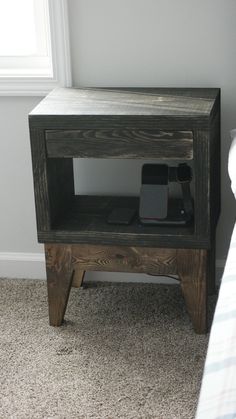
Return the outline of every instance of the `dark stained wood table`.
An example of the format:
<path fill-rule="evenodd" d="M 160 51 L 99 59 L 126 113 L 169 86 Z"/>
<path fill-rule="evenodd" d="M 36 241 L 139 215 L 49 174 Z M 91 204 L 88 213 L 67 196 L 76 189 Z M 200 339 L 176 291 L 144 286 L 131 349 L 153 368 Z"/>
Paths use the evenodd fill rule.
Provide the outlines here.
<path fill-rule="evenodd" d="M 220 89 L 136 88 L 75 89 L 71 88 L 60 88 L 53 91 L 30 113 L 29 118 L 37 223 L 38 241 L 45 244 L 50 325 L 60 326 L 63 321 L 71 286 L 80 286 L 85 270 L 133 272 L 168 275 L 178 275 L 188 311 L 196 333 L 205 333 L 207 329 L 207 294 L 214 292 L 215 280 L 215 232 L 220 210 Z M 139 197 L 96 196 L 74 195 L 73 161 L 75 157 L 84 158 L 155 159 L 159 162 L 171 161 L 173 166 L 180 162 L 191 162 L 193 168 L 194 223 L 180 227 L 149 226 L 141 225 L 136 217 L 129 226 L 107 224 L 107 216 L 113 208 L 125 206 L 138 209 Z"/>

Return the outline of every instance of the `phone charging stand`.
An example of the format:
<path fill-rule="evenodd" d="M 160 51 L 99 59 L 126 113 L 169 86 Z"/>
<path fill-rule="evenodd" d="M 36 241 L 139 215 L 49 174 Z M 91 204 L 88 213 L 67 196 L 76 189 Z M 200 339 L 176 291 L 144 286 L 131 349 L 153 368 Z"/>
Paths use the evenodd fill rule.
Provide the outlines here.
<path fill-rule="evenodd" d="M 142 170 L 142 183 L 140 196 L 139 215 L 140 222 L 144 224 L 169 225 L 185 225 L 191 223 L 193 220 L 193 201 L 191 196 L 190 185 L 192 178 L 192 174 L 191 169 L 185 162 L 175 167 L 170 167 L 164 164 L 144 164 Z M 169 198 L 169 182 L 174 182 L 180 185 L 182 193 L 182 198 Z"/>
<path fill-rule="evenodd" d="M 144 164 L 142 170 L 142 183 L 140 196 L 140 200 L 139 213 L 140 221 L 144 223 L 152 223 L 156 220 L 163 220 L 167 218 L 168 210 L 168 166 L 164 164 L 163 165 L 149 164 Z"/>

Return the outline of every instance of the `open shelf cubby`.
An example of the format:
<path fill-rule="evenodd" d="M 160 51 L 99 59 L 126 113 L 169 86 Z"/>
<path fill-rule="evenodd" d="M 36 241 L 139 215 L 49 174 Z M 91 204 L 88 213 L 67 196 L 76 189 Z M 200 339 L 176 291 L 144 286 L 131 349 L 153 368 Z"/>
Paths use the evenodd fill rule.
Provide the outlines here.
<path fill-rule="evenodd" d="M 101 239 L 104 244 L 122 244 L 126 245 L 155 246 L 159 243 L 163 246 L 170 245 L 170 239 L 178 245 L 179 238 L 185 236 L 187 241 L 193 235 L 194 229 L 194 224 L 183 226 L 167 226 L 145 225 L 140 222 L 138 217 L 139 201 L 139 197 L 133 196 L 99 196 L 75 195 L 68 206 L 53 223 L 50 230 L 47 233 L 41 233 L 41 240 L 45 239 L 45 234 L 47 235 L 47 240 L 55 242 L 68 242 L 69 239 L 71 243 L 101 243 Z M 123 208 L 121 207 L 136 209 L 135 217 L 129 225 L 109 224 L 107 220 L 109 215 L 114 208 Z"/>

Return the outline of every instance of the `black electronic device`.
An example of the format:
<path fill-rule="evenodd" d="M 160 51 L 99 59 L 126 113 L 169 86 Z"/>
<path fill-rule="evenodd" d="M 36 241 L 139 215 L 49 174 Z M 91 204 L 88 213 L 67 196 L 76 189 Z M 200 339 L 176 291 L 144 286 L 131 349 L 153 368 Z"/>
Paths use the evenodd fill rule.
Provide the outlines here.
<path fill-rule="evenodd" d="M 190 185 L 192 178 L 192 172 L 191 167 L 184 163 L 174 167 L 163 164 L 144 164 L 142 170 L 142 183 L 140 196 L 139 215 L 140 221 L 144 224 L 171 225 L 184 225 L 190 223 L 193 219 L 193 200 L 191 196 Z M 169 182 L 177 182 L 181 188 L 182 198 L 173 198 L 169 197 Z"/>

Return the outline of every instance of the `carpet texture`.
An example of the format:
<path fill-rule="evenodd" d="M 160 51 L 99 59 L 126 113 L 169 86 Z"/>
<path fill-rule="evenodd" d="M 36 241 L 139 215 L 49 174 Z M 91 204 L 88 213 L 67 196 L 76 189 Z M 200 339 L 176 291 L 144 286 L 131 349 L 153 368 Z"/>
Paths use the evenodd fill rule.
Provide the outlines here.
<path fill-rule="evenodd" d="M 44 281 L 26 280 L 10 280 L 2 279 L 0 283 L 0 418 L 110 418 L 138 419 L 159 418 L 170 419 L 174 418 L 189 419 L 194 418 L 208 340 L 208 336 L 199 336 L 194 333 L 185 309 L 180 287 L 174 285 L 132 284 L 92 287 L 85 289 L 72 289 L 64 324 L 61 328 L 53 328 L 48 326 L 46 285 Z M 215 306 L 212 300 L 211 313 Z"/>

